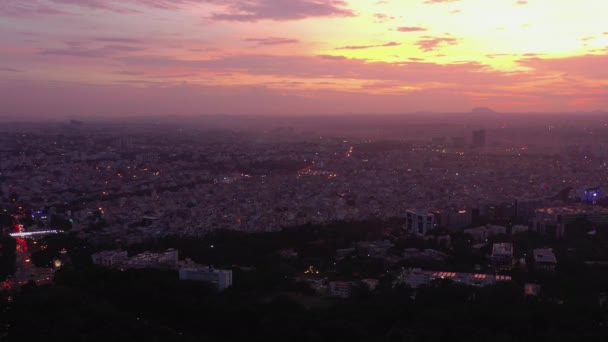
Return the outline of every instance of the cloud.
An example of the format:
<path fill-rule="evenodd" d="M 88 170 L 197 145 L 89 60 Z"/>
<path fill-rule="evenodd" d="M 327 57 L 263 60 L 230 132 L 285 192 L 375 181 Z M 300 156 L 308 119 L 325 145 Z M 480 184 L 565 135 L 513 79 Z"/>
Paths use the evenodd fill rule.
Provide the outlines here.
<path fill-rule="evenodd" d="M 423 39 L 416 42 L 416 46 L 417 44 L 421 50 L 427 52 L 432 51 L 436 48 L 441 45 L 455 45 L 459 42 L 457 38 L 449 37 L 438 37 L 424 36 Z"/>
<path fill-rule="evenodd" d="M 243 40 L 247 42 L 252 42 L 257 44 L 266 46 L 279 45 L 290 44 L 299 43 L 298 39 L 285 38 L 275 37 L 267 37 L 263 38 L 250 38 Z"/>
<path fill-rule="evenodd" d="M 133 56 L 117 58 L 128 66 L 155 69 L 169 69 L 178 68 L 184 72 L 227 73 L 239 74 L 318 79 L 348 79 L 386 81 L 399 81 L 411 84 L 438 83 L 462 86 L 462 80 L 467 80 L 468 85 L 492 86 L 513 85 L 536 80 L 533 75 L 526 73 L 503 72 L 490 69 L 486 66 L 475 62 L 452 64 L 439 64 L 414 61 L 408 61 L 396 63 L 382 62 L 373 62 L 366 60 L 327 55 L 313 56 L 296 56 L 256 55 L 249 54 L 245 55 L 234 55 L 202 60 L 181 60 L 170 57 L 148 56 Z"/>
<path fill-rule="evenodd" d="M 461 0 L 427 0 L 423 3 L 428 4 L 433 4 L 446 3 L 457 2 Z"/>
<path fill-rule="evenodd" d="M 535 57 L 537 58 L 525 58 L 518 61 L 521 65 L 536 69 L 537 71 L 552 72 L 557 72 L 569 76 L 581 77 L 593 80 L 604 80 L 608 79 L 608 68 L 605 67 L 608 65 L 608 55 L 585 55 L 581 56 L 578 56 L 562 58 L 546 59 Z"/>
<path fill-rule="evenodd" d="M 394 20 L 395 18 L 394 16 L 390 16 L 386 14 L 382 13 L 376 13 L 373 15 L 376 20 L 377 23 L 382 23 L 386 22 L 390 20 Z"/>
<path fill-rule="evenodd" d="M 354 12 L 347 8 L 347 2 L 339 0 L 259 0 L 255 1 L 247 0 L 212 0 L 211 3 L 221 4 L 225 6 L 226 12 L 213 13 L 210 18 L 215 20 L 238 21 L 243 21 L 250 22 L 262 20 L 274 20 L 278 21 L 293 20 L 298 20 L 313 17 L 350 17 L 355 16 Z"/>
<path fill-rule="evenodd" d="M 422 27 L 398 27 L 397 30 L 399 32 L 416 32 L 427 31 L 427 29 Z"/>
<path fill-rule="evenodd" d="M 369 45 L 349 46 L 338 47 L 334 49 L 336 50 L 354 50 L 367 49 L 379 47 L 392 47 L 401 45 L 401 43 L 395 42 L 390 42 L 388 43 L 376 45 Z"/>
<path fill-rule="evenodd" d="M 99 42 L 118 43 L 130 43 L 135 44 L 140 43 L 142 42 L 136 39 L 120 37 L 96 37 L 92 39 Z"/>
<path fill-rule="evenodd" d="M 47 4 L 41 3 L 37 0 L 30 0 L 26 1 L 20 0 L 2 0 L 0 3 L 0 16 L 16 17 L 46 15 L 65 15 L 70 13 L 60 9 L 56 8 L 56 6 L 48 6 Z"/>
<path fill-rule="evenodd" d="M 47 0 L 56 6 L 49 6 L 40 0 L 3 0 L 0 4 L 0 15 L 11 16 L 21 16 L 35 14 L 67 14 L 62 6 L 71 6 L 125 14 L 141 13 L 141 7 L 154 8 L 164 10 L 181 10 L 191 6 L 196 6 L 204 4 L 218 6 L 221 10 L 211 14 L 210 18 L 215 20 L 240 21 L 277 20 L 277 21 L 296 20 L 314 17 L 348 17 L 355 16 L 354 12 L 348 9 L 347 2 L 342 0 L 196 0 Z"/>
<path fill-rule="evenodd" d="M 89 49 L 82 48 L 78 42 L 68 43 L 68 48 L 52 49 L 42 49 L 37 53 L 40 55 L 46 55 L 69 56 L 74 57 L 95 58 L 106 57 L 116 55 L 121 53 L 125 53 L 146 50 L 142 48 L 123 45 L 106 45 L 102 47 Z"/>
<path fill-rule="evenodd" d="M 16 72 L 14 73 L 22 72 L 22 70 L 20 70 L 12 68 L 0 67 L 0 72 Z"/>

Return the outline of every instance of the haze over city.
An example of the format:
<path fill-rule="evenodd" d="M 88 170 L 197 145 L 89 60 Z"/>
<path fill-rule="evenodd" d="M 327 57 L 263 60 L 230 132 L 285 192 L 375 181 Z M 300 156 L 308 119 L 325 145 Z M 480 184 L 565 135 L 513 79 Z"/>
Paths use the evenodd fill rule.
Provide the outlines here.
<path fill-rule="evenodd" d="M 2 118 L 50 118 L 83 117 L 88 118 L 163 115 L 238 114 L 291 115 L 366 113 L 467 112 L 476 107 L 487 107 L 499 112 L 580 112 L 607 110 L 608 30 L 604 18 L 608 4 L 600 0 L 532 0 L 528 1 L 444 0 L 382 1 L 370 0 L 261 0 L 257 1 L 235 0 L 81 0 L 4 0 L 0 5 L 0 109 Z"/>

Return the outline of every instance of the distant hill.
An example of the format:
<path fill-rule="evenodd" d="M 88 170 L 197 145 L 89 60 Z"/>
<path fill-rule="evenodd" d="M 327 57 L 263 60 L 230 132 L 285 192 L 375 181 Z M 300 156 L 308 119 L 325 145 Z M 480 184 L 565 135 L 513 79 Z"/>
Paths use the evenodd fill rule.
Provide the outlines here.
<path fill-rule="evenodd" d="M 475 107 L 477 108 L 473 108 L 471 112 L 473 113 L 480 114 L 494 114 L 497 112 L 487 107 Z"/>

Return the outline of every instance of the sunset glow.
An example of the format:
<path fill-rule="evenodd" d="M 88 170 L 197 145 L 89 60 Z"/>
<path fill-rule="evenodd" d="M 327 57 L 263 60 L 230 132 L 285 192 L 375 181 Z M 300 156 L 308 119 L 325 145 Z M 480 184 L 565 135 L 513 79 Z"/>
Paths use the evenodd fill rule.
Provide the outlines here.
<path fill-rule="evenodd" d="M 161 114 L 281 114 L 402 113 L 422 111 L 463 112 L 482 105 L 498 111 L 532 112 L 608 110 L 608 2 L 601 0 L 388 0 L 224 0 L 1 0 L 0 5 L 0 109 L 11 116 L 62 117 L 73 115 L 106 116 Z"/>

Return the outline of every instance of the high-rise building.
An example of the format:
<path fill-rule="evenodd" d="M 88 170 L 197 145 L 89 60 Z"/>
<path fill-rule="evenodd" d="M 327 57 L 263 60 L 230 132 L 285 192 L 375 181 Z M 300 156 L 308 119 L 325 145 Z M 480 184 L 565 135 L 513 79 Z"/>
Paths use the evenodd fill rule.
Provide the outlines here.
<path fill-rule="evenodd" d="M 425 235 L 434 228 L 434 215 L 428 211 L 412 210 L 408 210 L 406 213 L 406 229 L 410 232 L 417 235 Z"/>
<path fill-rule="evenodd" d="M 476 130 L 472 132 L 472 143 L 473 147 L 478 148 L 484 147 L 486 143 L 486 139 L 485 130 L 481 129 L 482 130 Z"/>

